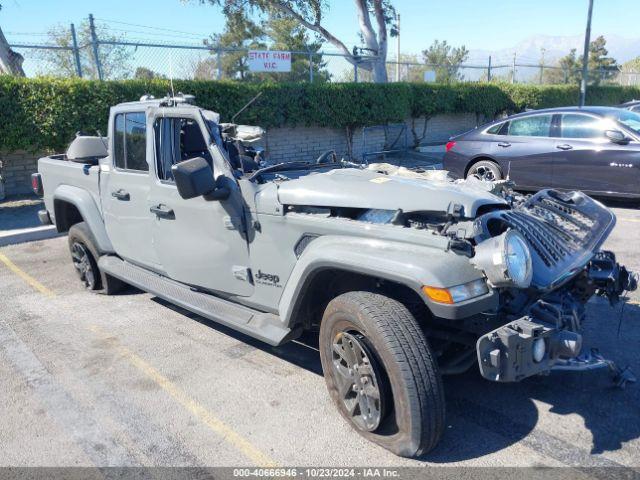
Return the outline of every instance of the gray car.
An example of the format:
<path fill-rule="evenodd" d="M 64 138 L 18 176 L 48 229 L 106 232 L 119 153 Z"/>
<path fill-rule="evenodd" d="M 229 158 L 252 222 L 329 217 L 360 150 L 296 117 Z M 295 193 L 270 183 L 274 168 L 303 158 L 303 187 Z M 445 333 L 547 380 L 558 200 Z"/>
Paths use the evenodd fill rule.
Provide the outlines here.
<path fill-rule="evenodd" d="M 511 116 L 482 126 L 454 138 L 447 144 L 444 159 L 444 168 L 461 177 L 476 176 L 486 180 L 504 179 L 508 176 L 522 190 L 536 190 L 547 187 L 571 190 L 580 190 L 592 195 L 640 198 L 640 113 L 612 107 L 567 107 L 532 111 Z"/>

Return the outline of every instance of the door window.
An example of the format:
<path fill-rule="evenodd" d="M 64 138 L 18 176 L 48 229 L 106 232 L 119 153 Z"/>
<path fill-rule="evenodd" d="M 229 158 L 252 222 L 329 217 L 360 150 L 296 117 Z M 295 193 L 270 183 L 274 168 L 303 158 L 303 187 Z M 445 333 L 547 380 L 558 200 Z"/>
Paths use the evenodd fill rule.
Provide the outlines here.
<path fill-rule="evenodd" d="M 149 168 L 146 158 L 146 118 L 143 112 L 117 114 L 115 118 L 114 129 L 114 164 L 117 168 L 129 170 L 146 172 Z"/>
<path fill-rule="evenodd" d="M 171 169 L 173 165 L 192 158 L 202 157 L 212 166 L 212 159 L 205 140 L 199 125 L 195 120 L 187 118 L 171 118 L 165 117 L 157 120 L 154 127 L 155 135 L 156 155 L 157 175 L 159 180 L 169 182 L 175 181 Z"/>
<path fill-rule="evenodd" d="M 550 135 L 552 120 L 552 115 L 535 115 L 516 119 L 509 121 L 508 135 L 515 136 L 544 137 L 549 137 Z"/>
<path fill-rule="evenodd" d="M 587 139 L 604 138 L 604 130 L 601 119 L 586 115 L 576 114 L 561 114 L 560 135 L 563 138 Z"/>
<path fill-rule="evenodd" d="M 488 134 L 500 135 L 501 134 L 503 135 L 507 133 L 503 130 L 504 124 L 504 123 L 500 123 L 489 128 L 486 132 Z"/>

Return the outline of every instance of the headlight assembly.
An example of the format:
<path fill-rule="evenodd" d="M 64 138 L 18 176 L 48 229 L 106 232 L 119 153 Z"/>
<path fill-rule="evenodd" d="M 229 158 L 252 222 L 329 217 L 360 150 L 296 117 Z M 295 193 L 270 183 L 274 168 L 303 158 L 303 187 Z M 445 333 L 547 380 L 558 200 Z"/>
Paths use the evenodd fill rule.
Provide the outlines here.
<path fill-rule="evenodd" d="M 467 283 L 447 288 L 443 288 L 427 286 L 422 287 L 423 292 L 433 301 L 439 303 L 452 304 L 457 303 L 489 293 L 488 287 L 484 278 L 482 278 Z"/>
<path fill-rule="evenodd" d="M 484 241 L 477 245 L 475 249 L 475 256 L 470 260 L 476 267 L 483 270 L 490 284 L 495 287 L 510 287 L 527 288 L 531 284 L 532 276 L 532 263 L 530 250 L 524 237 L 516 231 L 509 230 L 502 234 Z"/>

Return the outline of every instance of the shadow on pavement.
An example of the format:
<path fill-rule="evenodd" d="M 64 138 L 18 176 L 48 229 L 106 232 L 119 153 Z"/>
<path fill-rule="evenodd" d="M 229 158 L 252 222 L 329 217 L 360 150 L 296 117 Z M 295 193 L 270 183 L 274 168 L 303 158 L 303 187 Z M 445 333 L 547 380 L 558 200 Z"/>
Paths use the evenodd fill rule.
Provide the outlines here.
<path fill-rule="evenodd" d="M 583 372 L 553 372 L 549 376 L 533 377 L 518 383 L 496 383 L 484 380 L 475 368 L 462 375 L 443 377 L 447 401 L 447 424 L 442 440 L 436 449 L 418 460 L 439 463 L 446 463 L 477 458 L 499 451 L 513 444 L 520 442 L 544 456 L 549 457 L 568 465 L 623 466 L 607 459 L 590 455 L 620 449 L 623 443 L 640 437 L 640 384 L 631 384 L 624 390 L 613 387 L 612 377 L 607 369 Z M 620 308 L 613 310 L 603 301 L 597 300 L 589 305 L 589 319 L 585 327 L 585 348 L 597 346 L 604 356 L 615 361 L 622 367 L 629 365 L 636 375 L 640 375 L 640 307 L 628 303 L 624 308 L 624 324 L 619 337 L 617 332 Z M 309 332 L 297 340 L 278 347 L 272 347 L 154 297 L 156 302 L 249 345 L 318 375 L 322 375 L 316 333 Z M 561 419 L 573 430 L 563 437 L 537 428 L 541 409 L 557 415 L 578 415 L 581 419 Z M 592 436 L 592 449 L 575 446 L 571 441 L 583 424 Z"/>
<path fill-rule="evenodd" d="M 0 201 L 0 232 L 4 231 L 37 227 L 41 225 L 37 215 L 38 210 L 43 209 L 43 203 L 41 199 L 32 195 L 26 196 L 15 197 Z"/>

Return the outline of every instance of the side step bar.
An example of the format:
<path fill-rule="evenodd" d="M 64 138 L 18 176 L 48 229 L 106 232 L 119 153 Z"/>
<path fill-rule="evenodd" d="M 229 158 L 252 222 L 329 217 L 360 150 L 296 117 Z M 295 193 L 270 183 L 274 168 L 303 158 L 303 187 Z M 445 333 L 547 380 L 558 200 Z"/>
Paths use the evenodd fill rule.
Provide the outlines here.
<path fill-rule="evenodd" d="M 195 290 L 188 286 L 129 263 L 117 257 L 105 255 L 99 258 L 98 267 L 106 273 L 127 283 L 206 318 L 224 325 L 274 346 L 280 345 L 291 332 L 289 328 L 283 327 L 277 315 L 262 312 L 204 293 Z"/>

